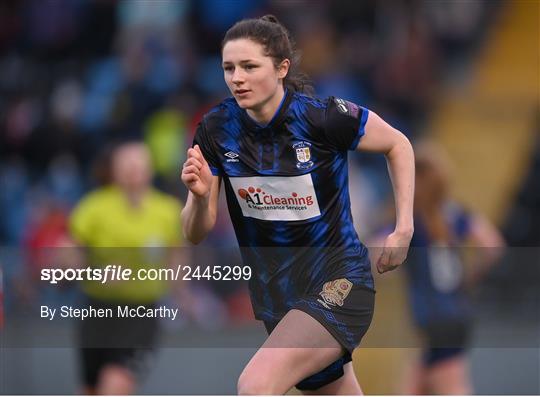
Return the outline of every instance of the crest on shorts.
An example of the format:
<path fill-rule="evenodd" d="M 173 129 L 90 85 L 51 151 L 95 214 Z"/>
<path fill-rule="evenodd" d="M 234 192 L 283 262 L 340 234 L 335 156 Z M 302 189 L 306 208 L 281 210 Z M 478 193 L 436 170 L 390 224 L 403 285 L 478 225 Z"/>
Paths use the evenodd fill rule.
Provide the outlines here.
<path fill-rule="evenodd" d="M 296 156 L 297 162 L 296 166 L 300 169 L 307 169 L 313 167 L 313 161 L 311 161 L 311 153 L 310 151 L 311 143 L 304 141 L 293 144 L 293 149 L 295 149 Z"/>
<path fill-rule="evenodd" d="M 343 306 L 345 300 L 351 290 L 353 283 L 344 278 L 326 282 L 323 286 L 322 290 L 319 295 L 323 298 L 317 301 L 327 308 L 331 308 L 328 306 Z"/>

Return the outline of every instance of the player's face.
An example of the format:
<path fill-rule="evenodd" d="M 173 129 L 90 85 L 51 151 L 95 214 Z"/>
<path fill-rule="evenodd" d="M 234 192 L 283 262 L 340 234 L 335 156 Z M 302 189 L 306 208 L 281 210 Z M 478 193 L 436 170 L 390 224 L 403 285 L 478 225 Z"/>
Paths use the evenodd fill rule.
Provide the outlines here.
<path fill-rule="evenodd" d="M 266 106 L 273 106 L 278 107 L 283 89 L 282 79 L 286 76 L 289 64 L 287 60 L 276 68 L 271 57 L 265 55 L 263 46 L 249 39 L 237 39 L 226 42 L 222 53 L 225 82 L 241 108 L 260 111 Z"/>
<path fill-rule="evenodd" d="M 143 144 L 134 143 L 132 144 L 127 144 L 118 148 L 114 154 L 113 161 L 113 172 L 114 182 L 123 188 L 129 190 L 142 190 L 149 186 L 152 176 L 150 155 L 147 149 Z"/>

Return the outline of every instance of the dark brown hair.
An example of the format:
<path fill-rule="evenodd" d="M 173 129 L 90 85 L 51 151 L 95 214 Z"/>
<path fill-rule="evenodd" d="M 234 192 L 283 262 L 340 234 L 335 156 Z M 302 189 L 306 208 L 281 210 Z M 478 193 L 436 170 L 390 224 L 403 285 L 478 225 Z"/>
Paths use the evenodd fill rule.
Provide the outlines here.
<path fill-rule="evenodd" d="M 244 38 L 249 39 L 263 46 L 266 55 L 272 58 L 276 69 L 284 59 L 289 59 L 290 63 L 289 71 L 284 79 L 284 86 L 290 90 L 296 92 L 300 92 L 313 96 L 314 90 L 307 76 L 299 71 L 300 56 L 296 50 L 287 30 L 273 15 L 266 15 L 258 19 L 245 19 L 238 22 L 227 31 L 222 42 L 222 50 L 226 43 L 232 40 Z"/>

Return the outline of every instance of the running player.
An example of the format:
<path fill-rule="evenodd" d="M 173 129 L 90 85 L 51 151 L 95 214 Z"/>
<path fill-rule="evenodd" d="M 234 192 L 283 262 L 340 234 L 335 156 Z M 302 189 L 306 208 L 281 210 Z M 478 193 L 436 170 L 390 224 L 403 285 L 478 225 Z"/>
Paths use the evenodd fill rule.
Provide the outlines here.
<path fill-rule="evenodd" d="M 448 167 L 444 154 L 435 145 L 424 143 L 415 147 L 416 161 L 415 221 L 415 230 L 411 243 L 412 250 L 406 268 L 409 281 L 409 292 L 414 319 L 426 342 L 422 358 L 412 366 L 408 366 L 405 375 L 403 393 L 408 394 L 451 394 L 466 395 L 473 394 L 465 352 L 470 326 L 470 309 L 465 288 L 469 280 L 477 280 L 498 257 L 504 242 L 499 232 L 482 216 L 466 211 L 449 197 Z M 477 255 L 467 255 L 476 259 L 468 272 L 463 265 L 461 247 L 465 245 L 480 248 L 474 250 Z"/>
<path fill-rule="evenodd" d="M 359 240 L 353 226 L 348 189 L 347 150 L 363 150 L 383 153 L 387 158 L 395 192 L 397 215 L 396 229 L 387 238 L 376 269 L 381 273 L 394 269 L 404 261 L 413 230 L 414 159 L 411 146 L 406 137 L 383 121 L 378 115 L 352 103 L 333 97 L 321 101 L 301 93 L 310 88 L 296 71 L 298 60 L 287 31 L 272 15 L 238 22 L 226 34 L 222 44 L 222 63 L 225 81 L 233 95 L 205 115 L 197 130 L 193 148 L 188 150 L 181 177 L 190 192 L 182 216 L 185 236 L 194 243 L 202 241 L 215 224 L 220 183 L 224 182 L 229 211 L 244 258 L 254 269 L 249 289 L 256 318 L 263 321 L 270 335 L 245 368 L 238 381 L 238 393 L 243 394 L 283 394 L 295 385 L 306 393 L 337 394 L 362 394 L 351 364 L 351 354 L 369 327 L 373 315 L 374 289 L 367 249 Z"/>

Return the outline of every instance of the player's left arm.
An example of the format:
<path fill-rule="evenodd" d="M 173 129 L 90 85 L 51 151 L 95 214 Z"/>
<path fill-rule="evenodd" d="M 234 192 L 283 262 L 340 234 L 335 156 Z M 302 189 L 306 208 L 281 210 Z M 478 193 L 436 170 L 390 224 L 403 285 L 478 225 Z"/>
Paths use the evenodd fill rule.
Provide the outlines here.
<path fill-rule="evenodd" d="M 415 175 L 414 156 L 412 146 L 406 136 L 391 126 L 375 113 L 370 111 L 365 127 L 365 132 L 355 150 L 380 153 L 385 155 L 393 188 L 396 208 L 396 228 L 385 240 L 382 253 L 377 263 L 377 269 L 380 274 L 394 269 L 405 261 L 410 243 L 414 230 L 413 216 L 414 182 Z"/>

